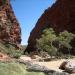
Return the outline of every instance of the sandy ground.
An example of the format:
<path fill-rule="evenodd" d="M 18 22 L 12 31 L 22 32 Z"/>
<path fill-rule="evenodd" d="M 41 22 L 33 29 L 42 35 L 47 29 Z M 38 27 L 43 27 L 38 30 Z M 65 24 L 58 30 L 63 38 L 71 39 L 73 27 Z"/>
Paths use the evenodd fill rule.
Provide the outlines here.
<path fill-rule="evenodd" d="M 50 69 L 55 70 L 61 72 L 63 71 L 59 69 L 60 64 L 64 61 L 67 60 L 72 62 L 75 63 L 75 59 L 63 59 L 54 61 L 46 62 L 34 62 L 40 65 L 43 65 L 49 68 Z M 74 73 L 70 75 L 75 75 L 75 73 Z"/>

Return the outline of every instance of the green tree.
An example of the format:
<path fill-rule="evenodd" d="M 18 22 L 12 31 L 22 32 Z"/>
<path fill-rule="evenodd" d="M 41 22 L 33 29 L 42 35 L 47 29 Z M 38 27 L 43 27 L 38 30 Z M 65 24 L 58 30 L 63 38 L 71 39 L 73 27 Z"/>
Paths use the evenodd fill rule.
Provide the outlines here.
<path fill-rule="evenodd" d="M 44 30 L 42 36 L 41 34 L 41 38 L 37 39 L 36 42 L 36 46 L 39 51 L 40 53 L 40 51 L 44 51 L 48 52 L 51 56 L 58 55 L 64 54 L 63 53 L 64 50 L 65 53 L 65 49 L 66 47 L 66 51 L 70 56 L 70 52 L 72 48 L 71 43 L 70 45 L 71 41 L 75 38 L 75 35 L 67 31 L 61 32 L 60 32 L 58 36 L 57 36 L 52 28 L 49 28 Z M 57 43 L 57 47 L 56 45 Z M 63 51 L 62 50 L 63 48 Z"/>
<path fill-rule="evenodd" d="M 57 48 L 53 46 L 53 40 L 54 42 L 57 38 L 55 33 L 53 29 L 51 28 L 46 29 L 44 30 L 42 36 L 41 34 L 41 38 L 37 39 L 36 42 L 37 42 L 36 45 L 37 49 L 41 51 L 41 50 L 44 51 L 48 52 L 51 56 L 52 56 L 56 55 L 57 49 Z"/>
<path fill-rule="evenodd" d="M 2 4 L 5 4 L 9 1 L 13 1 L 11 0 L 2 0 Z M 12 0 L 14 1 L 16 0 Z"/>
<path fill-rule="evenodd" d="M 70 43 L 75 36 L 74 34 L 67 32 L 69 31 L 63 31 L 65 32 L 60 32 L 59 36 L 58 37 L 59 45 L 59 49 L 62 47 L 66 47 L 69 53 L 70 56 L 70 51 L 72 47 Z"/>
<path fill-rule="evenodd" d="M 6 4 L 7 0 L 2 0 L 2 3 L 5 4 Z"/>

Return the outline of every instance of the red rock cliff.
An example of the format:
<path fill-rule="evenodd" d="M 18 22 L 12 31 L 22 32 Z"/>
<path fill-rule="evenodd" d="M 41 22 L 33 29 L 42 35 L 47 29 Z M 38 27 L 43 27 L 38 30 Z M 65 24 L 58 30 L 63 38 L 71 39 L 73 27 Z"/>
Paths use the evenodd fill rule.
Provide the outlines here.
<path fill-rule="evenodd" d="M 6 0 L 6 2 L 3 2 L 3 0 L 0 0 L 0 41 L 3 43 L 9 43 L 17 45 L 21 43 L 21 29 L 19 24 L 15 16 L 10 3 L 10 0 Z"/>
<path fill-rule="evenodd" d="M 48 9 L 45 10 L 45 11 L 42 15 L 38 20 L 34 28 L 30 34 L 30 36 L 28 42 L 28 46 L 26 50 L 27 51 L 32 51 L 36 50 L 35 43 L 36 45 L 36 39 L 39 38 L 43 30 L 44 29 L 50 27 L 52 27 L 57 33 L 63 31 L 63 30 L 67 30 L 73 33 L 75 33 L 75 0 L 57 0 L 55 4 L 53 4 L 53 6 L 48 8 Z"/>

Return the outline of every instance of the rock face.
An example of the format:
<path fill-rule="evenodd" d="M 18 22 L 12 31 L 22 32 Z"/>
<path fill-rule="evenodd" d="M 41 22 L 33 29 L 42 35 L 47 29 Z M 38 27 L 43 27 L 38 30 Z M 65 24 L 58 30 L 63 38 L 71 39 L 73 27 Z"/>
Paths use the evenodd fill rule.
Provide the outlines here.
<path fill-rule="evenodd" d="M 70 32 L 75 33 L 75 0 L 57 0 L 55 4 L 53 4 L 53 6 L 48 8 L 48 9 L 45 10 L 45 11 L 38 20 L 34 28 L 30 34 L 30 36 L 28 42 L 28 46 L 26 50 L 27 51 L 35 51 L 36 49 L 35 45 L 36 43 L 36 39 L 40 37 L 42 33 L 42 31 L 46 28 L 52 27 L 56 32 L 57 33 L 61 32 L 65 30 L 68 30 Z"/>
<path fill-rule="evenodd" d="M 65 61 L 60 65 L 59 69 L 65 70 L 66 72 L 71 73 L 75 73 L 75 63 L 70 61 Z"/>
<path fill-rule="evenodd" d="M 10 57 L 7 55 L 0 52 L 0 61 L 6 61 L 10 60 Z"/>
<path fill-rule="evenodd" d="M 17 20 L 12 9 L 10 2 L 10 0 L 5 0 L 7 1 L 3 0 L 0 0 L 0 41 L 3 43 L 9 43 L 17 45 L 16 46 L 21 43 L 21 29 Z"/>

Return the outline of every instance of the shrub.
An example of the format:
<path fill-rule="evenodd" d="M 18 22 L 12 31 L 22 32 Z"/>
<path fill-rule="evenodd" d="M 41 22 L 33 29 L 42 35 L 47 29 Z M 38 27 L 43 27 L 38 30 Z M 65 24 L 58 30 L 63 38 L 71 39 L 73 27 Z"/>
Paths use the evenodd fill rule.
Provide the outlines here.
<path fill-rule="evenodd" d="M 36 40 L 36 45 L 38 52 L 43 51 L 49 52 L 47 53 L 51 55 L 49 56 L 57 56 L 55 55 L 59 56 L 62 56 L 64 54 L 68 54 L 70 57 L 70 51 L 72 48 L 71 43 L 70 45 L 71 41 L 75 38 L 75 35 L 67 31 L 60 32 L 57 36 L 52 28 L 49 28 L 44 30 L 42 36 L 41 34 L 41 38 L 37 39 Z M 63 54 L 63 52 L 64 52 L 64 53 Z"/>
<path fill-rule="evenodd" d="M 16 50 L 16 49 L 13 45 L 7 44 L 6 45 L 1 43 L 0 44 L 0 50 L 1 52 L 6 54 L 10 56 L 11 57 L 18 58 L 23 54 L 23 50 Z"/>
<path fill-rule="evenodd" d="M 58 37 L 59 45 L 59 49 L 60 51 L 65 53 L 66 51 L 68 55 L 69 54 L 70 56 L 70 50 L 72 49 L 72 45 L 70 44 L 72 40 L 73 38 L 74 40 L 75 35 L 71 33 L 67 32 L 69 31 L 63 31 L 65 32 L 60 32 L 59 36 Z M 64 51 L 61 51 L 62 50 Z"/>
<path fill-rule="evenodd" d="M 37 43 L 36 44 L 37 49 L 40 51 L 43 50 L 41 51 L 46 51 L 47 52 L 52 56 L 56 55 L 57 50 L 53 45 L 53 40 L 54 42 L 57 38 L 55 33 L 53 29 L 51 28 L 47 29 L 44 30 L 42 35 L 41 38 L 36 40 Z"/>

